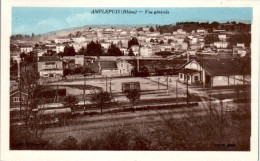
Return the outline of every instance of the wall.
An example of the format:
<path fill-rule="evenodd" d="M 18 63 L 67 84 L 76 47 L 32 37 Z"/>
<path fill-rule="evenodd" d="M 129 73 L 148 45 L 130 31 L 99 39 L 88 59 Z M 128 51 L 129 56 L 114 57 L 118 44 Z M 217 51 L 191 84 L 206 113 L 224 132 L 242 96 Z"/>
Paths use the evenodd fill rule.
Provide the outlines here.
<path fill-rule="evenodd" d="M 243 85 L 243 76 L 241 75 L 235 75 L 231 76 L 214 76 L 213 79 L 213 85 L 211 86 L 221 86 L 236 85 Z M 251 81 L 246 78 L 245 79 L 245 85 L 246 84 L 248 84 L 248 82 L 246 82 L 247 81 Z"/>
<path fill-rule="evenodd" d="M 43 76 L 48 77 L 49 77 L 50 74 L 54 74 L 54 77 L 58 77 L 63 76 L 63 70 L 47 70 L 49 71 L 45 70 L 47 71 L 41 71 L 39 72 L 41 77 L 45 77 Z"/>
<path fill-rule="evenodd" d="M 101 73 L 101 75 L 110 77 L 113 76 L 118 76 L 119 74 L 118 75 L 118 70 L 102 70 Z"/>

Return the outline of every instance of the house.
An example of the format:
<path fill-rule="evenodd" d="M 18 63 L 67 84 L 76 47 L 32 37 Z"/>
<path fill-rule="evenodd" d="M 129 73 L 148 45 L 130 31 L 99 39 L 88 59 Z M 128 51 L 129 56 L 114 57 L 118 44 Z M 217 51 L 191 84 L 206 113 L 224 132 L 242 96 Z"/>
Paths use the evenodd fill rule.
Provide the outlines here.
<path fill-rule="evenodd" d="M 77 43 L 81 43 L 86 41 L 86 38 L 82 36 L 80 37 L 78 37 L 72 38 L 73 41 Z"/>
<path fill-rule="evenodd" d="M 10 93 L 10 106 L 11 110 L 20 110 L 20 106 L 21 104 L 21 109 L 24 110 L 26 109 L 27 105 L 28 94 L 21 91 L 21 92 L 18 90 L 16 90 Z"/>
<path fill-rule="evenodd" d="M 56 48 L 56 53 L 63 53 L 64 51 L 65 45 L 61 44 L 63 45 L 57 45 Z"/>
<path fill-rule="evenodd" d="M 229 44 L 228 42 L 221 41 L 219 42 L 214 42 L 214 46 L 218 48 L 227 48 Z"/>
<path fill-rule="evenodd" d="M 245 44 L 243 43 L 237 43 L 237 47 L 245 48 Z"/>
<path fill-rule="evenodd" d="M 250 63 L 240 63 L 242 62 L 234 59 L 204 59 L 202 60 L 191 60 L 185 64 L 180 68 L 179 75 L 179 81 L 185 83 L 192 84 L 190 85 L 195 85 L 202 84 L 207 87 L 226 86 L 232 85 L 247 84 L 250 82 Z"/>
<path fill-rule="evenodd" d="M 58 38 L 53 41 L 58 44 L 58 43 L 62 44 L 63 43 L 70 42 L 71 40 L 67 38 Z"/>
<path fill-rule="evenodd" d="M 10 54 L 10 55 L 14 62 L 15 60 L 17 62 L 20 56 L 20 54 L 19 49 L 11 49 Z"/>
<path fill-rule="evenodd" d="M 32 51 L 33 51 L 33 47 L 29 46 L 22 46 L 24 47 L 20 47 L 20 53 L 25 53 L 26 54 Z"/>
<path fill-rule="evenodd" d="M 206 34 L 208 32 L 204 29 L 197 29 L 197 33 L 202 34 Z"/>
<path fill-rule="evenodd" d="M 121 76 L 130 76 L 131 74 L 131 72 L 133 68 L 132 64 L 131 64 L 127 61 L 123 59 L 117 59 L 116 63 L 117 63 L 118 72 L 120 73 L 117 73 Z"/>
<path fill-rule="evenodd" d="M 111 77 L 120 75 L 118 74 L 119 72 L 117 67 L 117 63 L 114 61 L 99 61 L 99 67 L 100 73 L 101 75 Z"/>
<path fill-rule="evenodd" d="M 187 32 L 181 29 L 177 29 L 177 34 L 180 34 L 185 35 L 186 33 Z"/>
<path fill-rule="evenodd" d="M 38 67 L 38 71 L 40 75 L 40 77 L 58 77 L 63 76 L 63 64 L 62 60 L 57 57 L 53 56 L 42 56 L 44 57 L 39 57 L 39 59 L 37 63 Z"/>
<path fill-rule="evenodd" d="M 140 56 L 147 57 L 153 56 L 152 55 L 152 48 L 148 47 L 141 47 L 140 50 Z"/>
<path fill-rule="evenodd" d="M 84 55 L 75 55 L 75 65 L 76 67 L 83 66 L 84 66 Z"/>
<path fill-rule="evenodd" d="M 226 41 L 227 38 L 225 34 L 221 34 L 219 35 L 218 36 L 219 40 L 222 41 Z"/>

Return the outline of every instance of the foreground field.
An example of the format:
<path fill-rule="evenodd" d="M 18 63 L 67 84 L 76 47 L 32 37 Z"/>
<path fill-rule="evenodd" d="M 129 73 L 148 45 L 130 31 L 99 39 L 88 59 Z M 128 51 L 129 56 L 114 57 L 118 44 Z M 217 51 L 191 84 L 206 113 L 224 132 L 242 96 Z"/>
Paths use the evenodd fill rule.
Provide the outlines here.
<path fill-rule="evenodd" d="M 75 149 L 88 150 L 170 150 L 250 150 L 250 138 L 251 134 L 250 115 L 250 104 L 246 103 L 232 103 L 231 106 L 236 106 L 238 110 L 234 111 L 220 113 L 220 111 L 214 110 L 211 113 L 206 106 L 201 105 L 196 107 L 190 108 L 185 107 L 176 109 L 154 110 L 130 112 L 115 114 L 108 114 L 101 116 L 97 116 L 76 118 L 71 120 L 69 126 L 44 129 L 41 138 L 40 147 L 35 146 L 24 148 L 31 149 L 64 149 L 71 150 Z M 222 106 L 229 106 L 225 102 Z M 212 107 L 219 106 L 212 104 Z"/>

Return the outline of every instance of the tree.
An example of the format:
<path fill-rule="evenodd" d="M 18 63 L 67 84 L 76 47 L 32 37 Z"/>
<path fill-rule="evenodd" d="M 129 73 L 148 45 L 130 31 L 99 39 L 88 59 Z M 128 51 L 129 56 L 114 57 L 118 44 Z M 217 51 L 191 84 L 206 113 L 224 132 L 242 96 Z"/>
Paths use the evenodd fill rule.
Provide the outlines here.
<path fill-rule="evenodd" d="M 170 43 L 174 41 L 172 39 L 168 39 L 168 44 L 172 44 Z"/>
<path fill-rule="evenodd" d="M 139 27 L 138 29 L 137 27 L 137 31 L 143 31 L 143 27 Z"/>
<path fill-rule="evenodd" d="M 107 53 L 111 56 L 123 56 L 123 54 L 120 50 L 116 45 L 112 43 L 109 47 Z"/>
<path fill-rule="evenodd" d="M 130 41 L 128 41 L 128 49 L 131 48 L 132 45 L 139 45 L 139 43 L 136 37 L 132 37 Z"/>
<path fill-rule="evenodd" d="M 79 55 L 86 55 L 86 50 L 83 46 L 78 52 Z"/>
<path fill-rule="evenodd" d="M 154 32 L 154 28 L 152 27 L 150 27 L 149 30 L 150 32 Z"/>
<path fill-rule="evenodd" d="M 65 46 L 63 54 L 63 56 L 75 56 L 76 53 L 74 47 L 72 46 Z"/>
<path fill-rule="evenodd" d="M 140 91 L 138 90 L 129 90 L 131 91 L 127 91 L 126 94 L 127 99 L 131 102 L 133 107 L 134 107 L 135 103 L 136 102 L 140 100 Z"/>
<path fill-rule="evenodd" d="M 128 56 L 135 56 L 132 49 L 130 49 L 129 52 Z"/>
<path fill-rule="evenodd" d="M 162 29 L 159 30 L 160 34 L 163 34 L 164 33 Z"/>
<path fill-rule="evenodd" d="M 218 38 L 217 35 L 212 34 L 208 34 L 205 38 L 205 43 L 208 44 L 213 43 L 220 40 Z"/>
<path fill-rule="evenodd" d="M 98 105 L 101 109 L 101 114 L 102 116 L 103 105 L 106 103 L 110 103 L 111 99 L 112 99 L 111 94 L 105 91 L 101 90 L 101 91 L 93 93 L 91 96 L 91 102 L 92 102 Z"/>
<path fill-rule="evenodd" d="M 160 40 L 160 44 L 164 44 L 164 41 L 162 40 Z"/>
<path fill-rule="evenodd" d="M 86 54 L 92 56 L 98 56 L 102 55 L 102 48 L 101 44 L 97 41 L 96 43 L 93 41 L 91 41 L 87 46 Z"/>
<path fill-rule="evenodd" d="M 39 82 L 39 74 L 37 68 L 37 64 L 35 63 L 33 63 L 29 65 L 27 64 L 21 65 L 20 74 L 21 75 L 20 79 L 21 87 L 21 91 L 23 91 L 26 93 L 28 93 L 28 97 L 26 101 L 26 111 L 24 114 L 25 121 L 26 125 L 29 125 L 29 119 L 32 111 L 31 110 L 38 107 L 39 101 L 42 98 L 40 98 L 39 94 L 42 89 L 46 88 L 46 86 L 41 82 Z M 36 121 L 35 119 L 34 121 Z"/>
<path fill-rule="evenodd" d="M 72 95 L 67 95 L 64 99 L 65 104 L 71 108 L 73 110 L 75 110 L 75 105 L 78 101 L 78 98 L 76 96 Z"/>

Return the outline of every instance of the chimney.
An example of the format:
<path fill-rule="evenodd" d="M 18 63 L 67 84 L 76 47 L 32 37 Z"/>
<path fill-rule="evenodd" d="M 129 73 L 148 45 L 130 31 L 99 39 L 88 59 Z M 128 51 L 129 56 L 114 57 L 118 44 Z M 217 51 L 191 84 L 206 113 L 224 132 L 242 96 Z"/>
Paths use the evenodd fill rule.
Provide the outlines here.
<path fill-rule="evenodd" d="M 189 55 L 186 49 L 187 62 L 191 61 L 189 59 Z"/>

